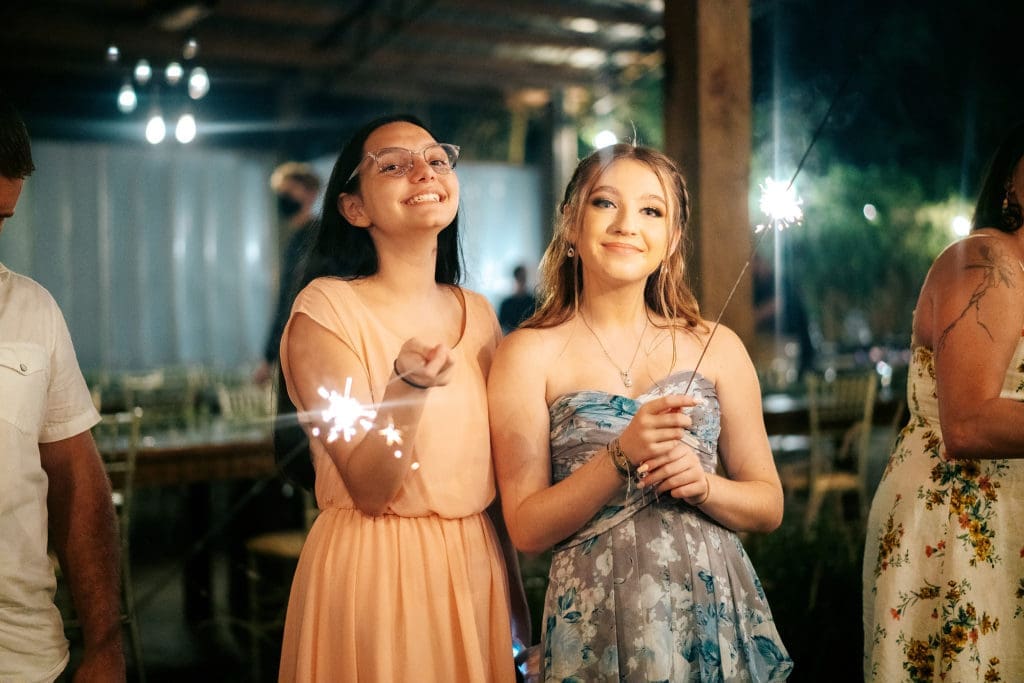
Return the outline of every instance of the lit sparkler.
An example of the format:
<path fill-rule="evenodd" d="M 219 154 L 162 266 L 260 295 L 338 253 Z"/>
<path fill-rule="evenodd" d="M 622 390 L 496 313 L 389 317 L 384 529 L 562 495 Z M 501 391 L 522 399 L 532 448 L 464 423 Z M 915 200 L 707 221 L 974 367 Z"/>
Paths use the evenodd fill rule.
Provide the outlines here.
<path fill-rule="evenodd" d="M 768 219 L 766 223 L 755 226 L 755 232 L 760 233 L 770 227 L 774 227 L 780 231 L 802 221 L 803 213 L 801 206 L 803 200 L 798 198 L 791 182 L 787 186 L 769 177 L 760 185 L 761 195 L 759 206 Z"/>
<path fill-rule="evenodd" d="M 318 394 L 328 400 L 328 407 L 321 412 L 321 418 L 329 427 L 327 442 L 333 442 L 342 435 L 347 442 L 355 435 L 357 425 L 368 431 L 373 425 L 373 421 L 377 414 L 377 410 L 364 406 L 350 395 L 352 379 L 347 377 L 344 394 L 322 387 L 318 388 Z M 318 435 L 320 430 L 314 430 L 314 435 Z"/>
<path fill-rule="evenodd" d="M 321 411 L 321 417 L 328 427 L 327 443 L 335 442 L 340 435 L 348 442 L 356 434 L 358 426 L 367 431 L 375 426 L 374 420 L 379 412 L 375 409 L 366 407 L 350 395 L 352 379 L 346 377 L 345 390 L 343 394 L 322 387 L 318 387 L 318 394 L 328 400 L 328 407 Z M 377 431 L 385 440 L 388 447 L 403 444 L 402 432 L 394 425 L 393 418 L 389 416 L 387 425 Z M 401 449 L 396 448 L 393 452 L 394 458 L 401 458 L 405 455 Z M 311 429 L 313 436 L 319 436 L 322 432 L 318 426 Z M 419 470 L 420 464 L 414 461 L 410 466 L 412 470 Z"/>
<path fill-rule="evenodd" d="M 802 200 L 798 198 L 793 188 L 796 173 L 786 186 L 770 177 L 760 186 L 762 193 L 759 206 L 767 218 L 766 223 L 755 226 L 755 231 L 758 235 L 751 249 L 750 253 L 730 291 L 714 323 L 683 393 L 687 394 L 695 378 L 697 370 L 709 347 L 712 339 L 719 326 L 724 313 L 749 267 L 754 255 L 765 235 L 771 232 L 780 231 L 802 221 L 803 213 L 801 208 Z"/>

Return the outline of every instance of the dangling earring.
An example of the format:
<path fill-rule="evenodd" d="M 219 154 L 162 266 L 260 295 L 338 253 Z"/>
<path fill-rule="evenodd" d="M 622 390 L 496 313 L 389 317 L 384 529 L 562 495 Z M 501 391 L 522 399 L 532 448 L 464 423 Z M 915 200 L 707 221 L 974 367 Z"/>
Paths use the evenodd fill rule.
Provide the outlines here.
<path fill-rule="evenodd" d="M 574 247 L 570 245 L 567 251 L 567 258 L 573 258 L 575 254 L 575 252 Z"/>
<path fill-rule="evenodd" d="M 1024 222 L 1024 216 L 1020 204 L 1016 201 L 1010 199 L 1010 195 L 1015 192 L 1011 184 L 1007 184 L 1001 207 L 1001 228 L 1011 232 L 1018 230 Z"/>

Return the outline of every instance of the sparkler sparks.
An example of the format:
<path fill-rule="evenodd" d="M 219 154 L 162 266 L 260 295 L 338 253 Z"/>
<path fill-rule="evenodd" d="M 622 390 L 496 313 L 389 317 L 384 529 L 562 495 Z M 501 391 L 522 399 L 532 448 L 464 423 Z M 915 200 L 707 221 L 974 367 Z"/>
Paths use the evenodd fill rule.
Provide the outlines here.
<path fill-rule="evenodd" d="M 376 426 L 374 422 L 378 414 L 378 410 L 363 405 L 351 395 L 352 378 L 346 378 L 344 394 L 321 387 L 317 388 L 318 394 L 329 402 L 327 408 L 321 411 L 321 418 L 328 428 L 327 443 L 335 442 L 341 436 L 348 442 L 357 433 L 357 427 L 367 431 Z M 387 446 L 401 446 L 403 442 L 402 432 L 395 425 L 393 419 L 390 415 L 385 426 L 376 431 L 384 438 Z M 395 458 L 404 458 L 404 452 L 397 447 L 393 452 Z M 311 430 L 313 436 L 319 436 L 322 432 L 318 426 Z M 414 471 L 419 469 L 419 463 L 414 461 L 409 467 Z"/>
<path fill-rule="evenodd" d="M 379 430 L 378 433 L 385 438 L 386 443 L 389 447 L 395 445 L 402 445 L 402 435 L 400 430 L 395 427 L 392 417 L 389 416 L 387 426 Z M 394 457 L 399 459 L 403 457 L 403 453 L 401 449 L 394 450 Z"/>
<path fill-rule="evenodd" d="M 792 184 L 784 184 L 769 177 L 759 186 L 761 190 L 760 209 L 769 218 L 766 223 L 755 226 L 755 232 L 759 233 L 770 227 L 775 227 L 780 230 L 803 221 L 803 212 L 801 207 L 802 199 L 798 198 Z"/>
<path fill-rule="evenodd" d="M 321 412 L 321 418 L 330 426 L 327 438 L 328 443 L 335 441 L 341 435 L 348 441 L 355 435 L 357 425 L 365 430 L 370 429 L 377 414 L 375 409 L 365 407 L 358 401 L 350 395 L 352 379 L 347 377 L 344 394 L 339 394 L 333 390 L 328 390 L 323 387 L 318 388 L 318 394 L 328 400 L 328 407 Z"/>
<path fill-rule="evenodd" d="M 378 434 L 385 437 L 387 445 L 390 446 L 397 444 L 402 446 L 402 438 L 401 431 L 396 428 L 391 417 L 389 417 L 387 426 L 379 430 Z"/>

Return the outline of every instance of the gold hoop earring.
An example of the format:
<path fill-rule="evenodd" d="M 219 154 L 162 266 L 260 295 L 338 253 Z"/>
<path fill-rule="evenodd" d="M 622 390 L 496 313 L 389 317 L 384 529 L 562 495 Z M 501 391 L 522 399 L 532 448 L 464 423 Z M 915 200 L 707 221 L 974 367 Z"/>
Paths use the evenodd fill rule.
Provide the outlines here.
<path fill-rule="evenodd" d="M 567 251 L 567 258 L 572 258 L 575 256 L 575 252 L 574 247 L 570 245 Z"/>

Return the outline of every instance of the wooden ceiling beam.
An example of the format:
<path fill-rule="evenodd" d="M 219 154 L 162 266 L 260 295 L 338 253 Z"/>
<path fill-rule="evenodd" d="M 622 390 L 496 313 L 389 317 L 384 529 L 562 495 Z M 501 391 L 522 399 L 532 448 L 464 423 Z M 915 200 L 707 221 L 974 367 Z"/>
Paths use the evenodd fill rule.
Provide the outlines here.
<path fill-rule="evenodd" d="M 619 3 L 614 5 L 576 0 L 518 0 L 511 2 L 504 0 L 438 0 L 437 7 L 460 12 L 481 12 L 495 14 L 499 16 L 520 15 L 533 18 L 562 19 L 585 18 L 604 23 L 618 23 L 637 24 L 650 28 L 661 26 L 661 13 L 643 4 L 630 4 Z"/>

